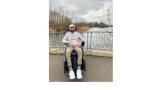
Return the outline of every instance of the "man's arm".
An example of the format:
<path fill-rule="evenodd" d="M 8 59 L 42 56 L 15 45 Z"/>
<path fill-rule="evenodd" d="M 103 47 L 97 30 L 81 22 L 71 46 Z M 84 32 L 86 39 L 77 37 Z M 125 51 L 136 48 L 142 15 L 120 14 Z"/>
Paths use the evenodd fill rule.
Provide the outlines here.
<path fill-rule="evenodd" d="M 78 32 L 77 34 L 79 41 L 75 46 L 79 47 L 83 46 L 82 43 L 83 41 L 84 43 L 84 40 L 81 34 Z"/>
<path fill-rule="evenodd" d="M 78 35 L 81 42 L 85 40 L 84 39 L 80 33 L 77 33 L 80 35 Z"/>
<path fill-rule="evenodd" d="M 69 42 L 67 38 L 67 32 L 62 40 L 62 43 L 69 44 Z"/>

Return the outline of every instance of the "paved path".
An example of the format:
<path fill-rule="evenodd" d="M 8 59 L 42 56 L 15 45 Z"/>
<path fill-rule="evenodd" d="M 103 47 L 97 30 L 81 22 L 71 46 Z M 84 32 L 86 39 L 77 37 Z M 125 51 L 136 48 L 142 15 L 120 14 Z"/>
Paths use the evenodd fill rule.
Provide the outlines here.
<path fill-rule="evenodd" d="M 86 69 L 87 69 L 85 73 L 84 71 L 84 76 L 82 77 L 85 77 L 81 80 L 69 80 L 67 76 L 64 74 L 63 69 L 63 65 L 64 55 L 49 55 L 49 81 L 52 82 L 112 82 L 113 78 L 112 74 L 113 72 L 113 65 L 112 58 L 103 57 L 87 56 L 84 57 L 86 61 Z"/>

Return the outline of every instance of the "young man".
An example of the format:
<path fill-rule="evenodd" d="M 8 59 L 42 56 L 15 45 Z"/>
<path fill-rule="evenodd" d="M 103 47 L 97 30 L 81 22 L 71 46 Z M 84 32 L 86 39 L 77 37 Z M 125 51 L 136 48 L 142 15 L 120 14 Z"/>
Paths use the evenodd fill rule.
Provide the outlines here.
<path fill-rule="evenodd" d="M 74 24 L 71 24 L 69 27 L 69 32 L 66 33 L 62 41 L 62 43 L 64 43 L 68 44 L 68 46 L 66 52 L 67 61 L 69 69 L 69 79 L 75 79 L 75 75 L 72 68 L 72 65 L 70 56 L 73 49 L 74 49 L 76 50 L 78 54 L 78 58 L 77 63 L 78 63 L 77 74 L 77 79 L 82 79 L 81 67 L 82 61 L 82 57 L 81 42 L 83 41 L 82 37 L 80 33 L 76 31 L 76 28 Z"/>

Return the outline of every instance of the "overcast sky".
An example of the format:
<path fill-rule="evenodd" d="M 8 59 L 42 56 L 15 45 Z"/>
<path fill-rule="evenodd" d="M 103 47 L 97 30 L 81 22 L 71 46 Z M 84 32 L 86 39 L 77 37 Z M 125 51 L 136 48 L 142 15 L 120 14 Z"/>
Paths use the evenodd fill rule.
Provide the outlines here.
<path fill-rule="evenodd" d="M 112 9 L 113 3 L 112 5 L 112 0 L 49 0 L 49 8 L 52 10 L 56 10 L 60 7 L 64 10 L 74 13 L 74 16 L 80 18 L 82 20 L 88 21 L 88 22 L 92 21 L 90 22 L 101 21 L 99 20 L 106 22 L 108 22 L 107 16 L 108 14 L 108 9 L 110 9 L 109 16 L 110 20 L 111 18 L 111 22 L 112 24 L 113 13 Z"/>

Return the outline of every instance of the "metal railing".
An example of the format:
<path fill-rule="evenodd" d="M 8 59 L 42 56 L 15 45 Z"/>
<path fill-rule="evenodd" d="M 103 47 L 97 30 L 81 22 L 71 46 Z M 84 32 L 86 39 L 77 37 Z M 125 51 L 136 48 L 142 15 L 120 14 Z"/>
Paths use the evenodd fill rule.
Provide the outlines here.
<path fill-rule="evenodd" d="M 112 50 L 113 46 L 113 33 L 108 31 L 90 31 L 86 32 L 80 32 L 85 41 L 85 44 L 84 49 L 87 50 Z M 51 32 L 53 33 L 49 33 L 49 47 L 52 48 L 64 48 L 67 46 L 62 43 L 62 40 L 66 32 Z"/>

